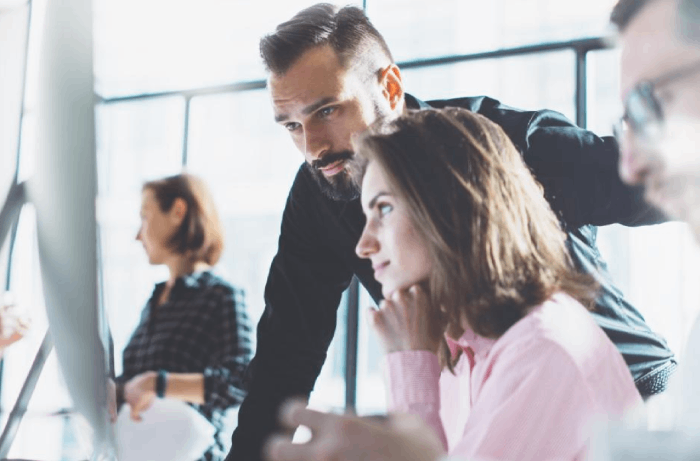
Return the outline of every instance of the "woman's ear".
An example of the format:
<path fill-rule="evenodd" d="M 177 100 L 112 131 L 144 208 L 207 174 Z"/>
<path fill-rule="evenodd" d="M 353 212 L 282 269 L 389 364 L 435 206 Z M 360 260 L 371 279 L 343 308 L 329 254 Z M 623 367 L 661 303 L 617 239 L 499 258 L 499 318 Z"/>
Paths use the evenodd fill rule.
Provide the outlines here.
<path fill-rule="evenodd" d="M 179 197 L 174 200 L 173 204 L 169 213 L 171 219 L 176 226 L 179 226 L 182 222 L 188 210 L 188 204 L 183 198 Z"/>

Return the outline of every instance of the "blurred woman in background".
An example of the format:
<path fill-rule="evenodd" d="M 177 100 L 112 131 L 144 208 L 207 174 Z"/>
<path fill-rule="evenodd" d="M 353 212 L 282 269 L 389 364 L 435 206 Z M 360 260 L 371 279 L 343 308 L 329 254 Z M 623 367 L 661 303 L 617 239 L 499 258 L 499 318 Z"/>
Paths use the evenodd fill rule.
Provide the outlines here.
<path fill-rule="evenodd" d="M 118 401 L 123 399 L 130 406 L 132 419 L 140 421 L 142 412 L 148 409 L 157 397 L 164 397 L 189 403 L 211 422 L 216 430 L 215 443 L 200 460 L 222 460 L 226 456 L 229 433 L 224 433 L 224 412 L 244 399 L 243 374 L 252 354 L 250 338 L 251 330 L 243 299 L 243 292 L 214 274 L 211 268 L 219 261 L 224 245 L 222 227 L 210 193 L 202 180 L 189 174 L 180 174 L 145 183 L 142 190 L 141 223 L 136 239 L 142 243 L 150 263 L 167 265 L 170 273 L 168 280 L 157 284 L 143 311 L 140 322 L 123 352 L 123 374 L 116 379 Z"/>

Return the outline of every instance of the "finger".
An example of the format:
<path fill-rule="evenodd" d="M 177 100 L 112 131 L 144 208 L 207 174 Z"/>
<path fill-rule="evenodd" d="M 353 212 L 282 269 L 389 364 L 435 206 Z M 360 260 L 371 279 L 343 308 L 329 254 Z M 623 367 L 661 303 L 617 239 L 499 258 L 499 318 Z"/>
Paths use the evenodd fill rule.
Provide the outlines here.
<path fill-rule="evenodd" d="M 333 415 L 330 415 L 306 408 L 306 403 L 298 399 L 295 399 L 283 404 L 280 413 L 282 423 L 291 428 L 301 425 L 308 427 L 312 432 L 320 430 L 331 420 Z"/>
<path fill-rule="evenodd" d="M 152 406 L 155 400 L 155 398 L 150 398 L 150 394 L 142 394 L 142 396 L 136 406 L 137 410 L 138 410 L 139 414 L 141 414 L 148 411 Z"/>
<path fill-rule="evenodd" d="M 270 437 L 263 447 L 263 455 L 266 460 L 271 461 L 307 461 L 312 459 L 311 450 L 307 444 L 294 444 L 289 438 L 279 435 L 275 435 Z"/>
<path fill-rule="evenodd" d="M 395 303 L 399 303 L 400 302 L 399 300 L 402 295 L 403 291 L 404 290 L 395 290 L 391 295 L 390 300 Z"/>
<path fill-rule="evenodd" d="M 367 309 L 367 320 L 369 321 L 370 325 L 374 326 L 378 323 L 382 321 L 383 317 L 383 313 L 380 310 L 373 306 L 372 306 Z"/>
<path fill-rule="evenodd" d="M 19 318 L 17 321 L 17 325 L 18 329 L 26 330 L 29 329 L 32 320 L 28 319 Z"/>
<path fill-rule="evenodd" d="M 423 296 L 424 292 L 422 288 L 417 284 L 415 284 L 410 287 L 408 291 L 408 295 L 413 298 L 419 298 Z"/>
<path fill-rule="evenodd" d="M 368 313 L 370 325 L 375 332 L 379 335 L 384 335 L 388 327 L 387 324 L 387 316 L 385 311 L 380 310 L 371 308 Z"/>
<path fill-rule="evenodd" d="M 417 428 L 421 427 L 423 424 L 422 419 L 416 415 L 404 413 L 396 413 L 388 415 L 389 426 L 399 431 L 410 431 Z"/>
<path fill-rule="evenodd" d="M 133 405 L 131 408 L 131 419 L 134 421 L 142 421 L 142 419 L 139 412 L 138 411 Z"/>
<path fill-rule="evenodd" d="M 392 295 L 392 301 L 395 306 L 405 308 L 409 303 L 411 298 L 409 295 L 408 290 L 396 290 Z"/>
<path fill-rule="evenodd" d="M 380 302 L 380 311 L 381 311 L 387 314 L 392 314 L 396 312 L 398 307 L 397 303 L 392 299 L 385 299 Z M 392 294 L 392 298 L 393 298 L 397 295 Z"/>
<path fill-rule="evenodd" d="M 23 338 L 24 336 L 23 332 L 20 332 L 16 331 L 10 336 L 9 341 L 9 343 L 12 344 L 19 340 Z"/>
<path fill-rule="evenodd" d="M 111 401 L 108 405 L 108 409 L 110 418 L 110 420 L 112 423 L 116 422 L 117 418 L 116 403 L 112 402 Z"/>

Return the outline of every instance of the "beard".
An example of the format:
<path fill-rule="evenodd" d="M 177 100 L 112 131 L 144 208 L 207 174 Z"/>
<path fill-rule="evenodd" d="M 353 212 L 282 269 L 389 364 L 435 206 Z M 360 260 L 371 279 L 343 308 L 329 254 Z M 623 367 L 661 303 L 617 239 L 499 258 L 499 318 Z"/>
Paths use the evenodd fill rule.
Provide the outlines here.
<path fill-rule="evenodd" d="M 316 160 L 310 164 L 306 163 L 305 164 L 315 182 L 317 183 L 323 194 L 331 200 L 348 202 L 359 198 L 361 194 L 361 185 L 356 180 L 347 168 L 329 177 L 325 176 L 320 169 L 339 161 L 346 161 L 346 168 L 349 162 L 353 160 L 355 153 L 349 150 L 335 152 L 324 155 L 322 159 Z M 391 116 L 391 111 L 387 109 L 383 109 L 377 100 L 372 101 L 375 118 L 375 123 L 380 123 L 387 119 Z"/>
<path fill-rule="evenodd" d="M 320 169 L 339 161 L 349 162 L 354 156 L 353 152 L 348 150 L 344 151 L 326 154 L 322 159 L 313 161 L 311 164 L 305 163 L 306 167 L 324 195 L 330 199 L 336 201 L 351 201 L 360 197 L 360 188 L 352 178 L 350 173 L 346 168 L 332 176 L 326 176 Z"/>

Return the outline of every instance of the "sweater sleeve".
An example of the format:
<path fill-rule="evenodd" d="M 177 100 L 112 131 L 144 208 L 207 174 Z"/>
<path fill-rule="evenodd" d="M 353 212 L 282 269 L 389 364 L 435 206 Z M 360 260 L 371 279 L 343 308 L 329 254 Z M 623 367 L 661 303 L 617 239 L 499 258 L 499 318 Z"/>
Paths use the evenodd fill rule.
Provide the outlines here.
<path fill-rule="evenodd" d="M 439 383 L 441 372 L 441 368 L 437 356 L 431 352 L 425 351 L 403 351 L 388 354 L 386 358 L 386 364 L 389 411 L 413 414 L 419 416 L 426 424 L 432 428 L 441 441 L 444 449 L 448 448 L 445 431 L 439 413 L 441 404 Z"/>

